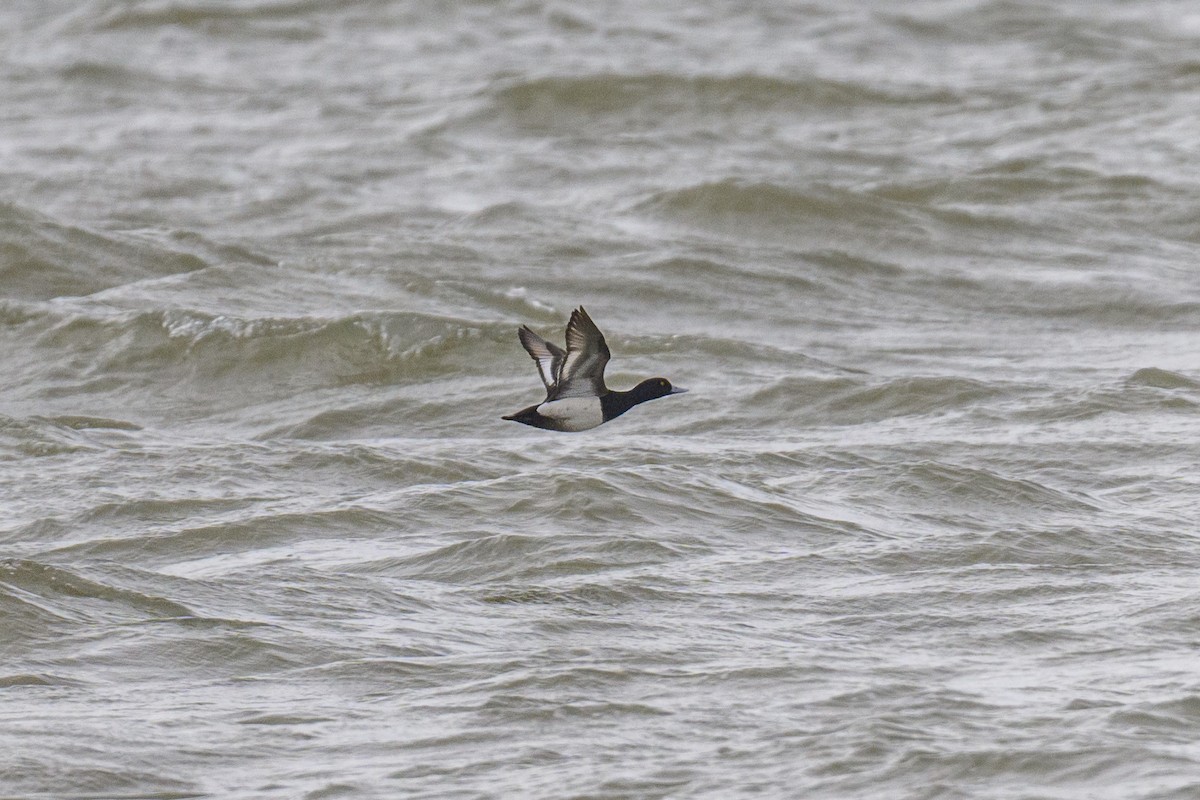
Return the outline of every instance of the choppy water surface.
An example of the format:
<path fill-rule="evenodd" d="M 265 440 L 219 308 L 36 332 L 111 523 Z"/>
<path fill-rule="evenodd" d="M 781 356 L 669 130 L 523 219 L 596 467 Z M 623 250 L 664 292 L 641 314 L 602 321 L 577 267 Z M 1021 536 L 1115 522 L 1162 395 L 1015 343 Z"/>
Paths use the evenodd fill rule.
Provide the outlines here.
<path fill-rule="evenodd" d="M 0 9 L 0 796 L 16 798 L 1194 798 L 1200 796 L 1200 471 L 1200 206 L 1200 13 L 1183 2 L 639 3 L 228 0 L 22 1 Z M 584 435 L 549 434 L 499 420 L 541 396 L 536 372 L 514 336 L 522 322 L 555 339 L 580 302 L 608 334 L 615 387 L 660 373 L 691 389 Z"/>

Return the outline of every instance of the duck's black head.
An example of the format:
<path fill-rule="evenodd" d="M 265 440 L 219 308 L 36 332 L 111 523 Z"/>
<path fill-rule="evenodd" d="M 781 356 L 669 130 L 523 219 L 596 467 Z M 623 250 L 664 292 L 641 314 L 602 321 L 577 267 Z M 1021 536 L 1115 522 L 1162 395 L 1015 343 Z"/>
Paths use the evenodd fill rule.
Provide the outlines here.
<path fill-rule="evenodd" d="M 672 385 L 667 379 L 659 377 L 643 381 L 628 391 L 610 391 L 601 397 L 601 407 L 605 422 L 621 415 L 637 404 L 672 394 L 684 393 L 686 390 Z"/>
<path fill-rule="evenodd" d="M 635 403 L 639 403 L 669 395 L 682 393 L 687 391 L 686 389 L 675 387 L 666 378 L 658 377 L 645 380 L 629 391 Z"/>

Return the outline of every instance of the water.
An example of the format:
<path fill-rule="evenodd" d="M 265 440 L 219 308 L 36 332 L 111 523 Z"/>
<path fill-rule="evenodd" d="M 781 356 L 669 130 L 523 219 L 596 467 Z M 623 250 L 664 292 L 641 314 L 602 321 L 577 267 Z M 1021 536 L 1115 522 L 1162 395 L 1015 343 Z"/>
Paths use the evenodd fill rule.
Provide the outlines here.
<path fill-rule="evenodd" d="M 774 4 L 227 0 L 22 0 L 0 9 L 0 798 L 65 798 L 1179 798 L 1200 797 L 1200 569 L 1198 188 L 1200 17 L 1191 3 L 953 1 Z M 588 434 L 550 434 L 499 420 L 540 397 L 540 381 L 514 334 L 523 322 L 559 342 L 570 309 L 583 302 L 608 336 L 613 387 L 663 374 L 692 392 L 650 403 Z"/>

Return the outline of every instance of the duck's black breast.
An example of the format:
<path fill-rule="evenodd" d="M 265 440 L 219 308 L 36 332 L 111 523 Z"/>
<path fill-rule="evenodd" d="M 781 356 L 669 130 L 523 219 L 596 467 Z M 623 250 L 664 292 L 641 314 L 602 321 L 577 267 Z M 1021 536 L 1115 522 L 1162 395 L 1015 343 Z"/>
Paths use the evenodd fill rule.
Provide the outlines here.
<path fill-rule="evenodd" d="M 609 391 L 599 397 L 604 422 L 609 421 L 623 414 L 639 402 L 632 397 L 632 392 L 620 391 Z"/>

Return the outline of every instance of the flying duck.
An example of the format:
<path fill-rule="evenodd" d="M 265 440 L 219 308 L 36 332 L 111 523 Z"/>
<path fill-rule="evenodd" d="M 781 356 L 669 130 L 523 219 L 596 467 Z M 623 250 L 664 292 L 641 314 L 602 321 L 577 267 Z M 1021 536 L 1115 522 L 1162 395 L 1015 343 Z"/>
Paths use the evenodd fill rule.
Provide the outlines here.
<path fill-rule="evenodd" d="M 517 331 L 520 341 L 535 362 L 548 394 L 544 401 L 502 418 L 547 430 L 575 432 L 594 428 L 621 415 L 637 404 L 668 395 L 683 393 L 685 389 L 674 387 L 665 377 L 647 379 L 628 391 L 615 391 L 607 388 L 604 381 L 604 369 L 611 355 L 603 335 L 582 306 L 572 312 L 566 331 L 566 350 L 546 341 L 524 325 Z"/>

